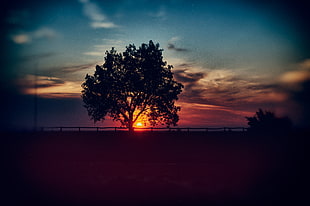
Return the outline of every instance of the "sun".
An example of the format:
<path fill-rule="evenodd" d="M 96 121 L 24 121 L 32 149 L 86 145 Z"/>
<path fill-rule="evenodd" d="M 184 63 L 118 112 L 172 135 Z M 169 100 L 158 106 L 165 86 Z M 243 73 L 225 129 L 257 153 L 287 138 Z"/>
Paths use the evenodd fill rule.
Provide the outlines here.
<path fill-rule="evenodd" d="M 136 125 L 138 127 L 142 127 L 144 125 L 140 122 L 137 122 Z"/>

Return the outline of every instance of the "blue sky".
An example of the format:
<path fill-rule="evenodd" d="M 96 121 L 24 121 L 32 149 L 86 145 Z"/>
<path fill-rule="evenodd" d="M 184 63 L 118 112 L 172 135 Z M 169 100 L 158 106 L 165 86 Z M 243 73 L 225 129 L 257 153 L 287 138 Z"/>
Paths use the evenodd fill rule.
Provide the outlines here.
<path fill-rule="evenodd" d="M 188 1 L 184 0 L 158 1 L 139 0 L 135 1 L 125 0 L 107 1 L 84 0 L 65 1 L 3 1 L 2 28 L 4 36 L 1 42 L 4 46 L 1 75 L 5 78 L 0 89 L 14 97 L 6 99 L 8 105 L 14 104 L 20 112 L 8 122 L 8 126 L 30 126 L 33 113 L 32 98 L 34 94 L 34 78 L 39 82 L 37 93 L 39 97 L 38 114 L 40 126 L 63 125 L 92 125 L 80 100 L 80 86 L 87 72 L 92 74 L 96 64 L 102 64 L 105 51 L 114 47 L 121 53 L 129 43 L 138 46 L 151 40 L 159 43 L 164 50 L 163 54 L 166 61 L 174 66 L 175 77 L 185 85 L 185 89 L 178 103 L 182 106 L 180 126 L 190 126 L 246 125 L 244 116 L 253 114 L 259 107 L 272 110 L 282 115 L 288 115 L 300 125 L 304 120 L 302 113 L 310 111 L 303 106 L 310 101 L 304 96 L 308 91 L 307 83 L 310 78 L 309 46 L 307 16 L 304 1 L 291 2 L 279 1 Z M 62 101 L 71 102 L 75 111 L 64 110 L 61 106 Z M 111 124 L 108 120 L 103 125 Z M 16 99 L 20 100 L 18 105 Z"/>

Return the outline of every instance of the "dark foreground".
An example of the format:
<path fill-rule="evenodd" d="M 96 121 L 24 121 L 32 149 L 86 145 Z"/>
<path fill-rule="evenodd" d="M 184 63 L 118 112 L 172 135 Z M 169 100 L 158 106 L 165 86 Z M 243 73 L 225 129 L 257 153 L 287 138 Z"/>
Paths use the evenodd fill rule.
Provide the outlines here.
<path fill-rule="evenodd" d="M 45 132 L 43 133 L 27 133 L 1 134 L 2 149 L 4 160 L 2 171 L 2 192 L 1 205 L 279 205 L 283 204 L 294 205 L 307 205 L 309 186 L 306 182 L 309 174 L 306 170 L 308 162 L 306 151 L 309 147 L 308 133 L 295 133 L 283 135 L 252 135 L 245 133 L 218 133 L 156 132 L 150 133 L 137 132 L 134 136 L 124 132 Z"/>

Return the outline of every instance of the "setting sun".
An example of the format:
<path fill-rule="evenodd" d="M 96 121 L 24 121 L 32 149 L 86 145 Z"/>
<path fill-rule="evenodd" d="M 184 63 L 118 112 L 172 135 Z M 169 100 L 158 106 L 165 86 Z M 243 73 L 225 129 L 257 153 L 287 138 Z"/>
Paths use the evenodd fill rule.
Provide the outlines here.
<path fill-rule="evenodd" d="M 142 127 L 144 125 L 140 122 L 139 122 L 137 123 L 136 124 L 137 127 Z"/>

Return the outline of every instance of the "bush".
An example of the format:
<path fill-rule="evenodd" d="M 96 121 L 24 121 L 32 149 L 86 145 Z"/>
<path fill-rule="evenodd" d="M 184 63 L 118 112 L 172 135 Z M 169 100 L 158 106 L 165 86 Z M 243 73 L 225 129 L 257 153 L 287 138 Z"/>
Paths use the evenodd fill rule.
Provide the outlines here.
<path fill-rule="evenodd" d="M 270 111 L 264 111 L 260 108 L 253 117 L 245 117 L 248 121 L 248 125 L 250 126 L 249 131 L 262 132 L 285 132 L 290 131 L 292 127 L 292 123 L 290 119 L 287 117 L 276 117 L 274 113 Z"/>

